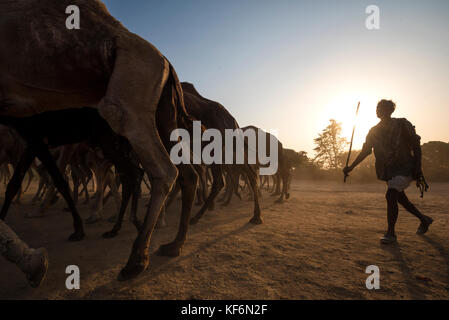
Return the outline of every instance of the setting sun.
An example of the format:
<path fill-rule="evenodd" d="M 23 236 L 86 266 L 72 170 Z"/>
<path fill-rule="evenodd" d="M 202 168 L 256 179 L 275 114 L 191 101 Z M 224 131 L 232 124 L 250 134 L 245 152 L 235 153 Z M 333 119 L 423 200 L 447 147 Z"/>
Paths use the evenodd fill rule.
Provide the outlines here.
<path fill-rule="evenodd" d="M 354 148 L 360 149 L 370 128 L 377 124 L 379 120 L 376 116 L 376 112 L 375 112 L 377 103 L 380 99 L 367 94 L 350 93 L 334 97 L 330 100 L 323 109 L 321 115 L 322 127 L 324 128 L 330 119 L 334 119 L 342 125 L 342 136 L 350 141 L 354 124 L 356 125 L 356 129 L 354 137 Z M 356 112 L 357 104 L 360 100 L 360 108 L 358 116 L 356 118 Z"/>

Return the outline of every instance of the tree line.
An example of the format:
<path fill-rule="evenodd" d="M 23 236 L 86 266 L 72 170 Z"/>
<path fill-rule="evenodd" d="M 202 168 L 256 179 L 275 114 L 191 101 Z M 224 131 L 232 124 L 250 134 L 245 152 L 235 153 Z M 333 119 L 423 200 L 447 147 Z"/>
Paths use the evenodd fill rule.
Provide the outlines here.
<path fill-rule="evenodd" d="M 303 151 L 297 152 L 296 160 L 294 164 L 294 177 L 298 179 L 308 179 L 341 180 L 343 176 L 342 171 L 345 165 L 348 154 L 349 143 L 341 134 L 342 131 L 341 124 L 331 118 L 328 125 L 314 140 L 315 146 L 314 150 L 315 156 L 309 156 L 308 153 Z M 449 143 L 438 141 L 433 141 L 422 144 L 423 160 L 423 170 L 427 180 L 431 182 L 449 182 Z M 377 180 L 375 170 L 375 159 L 372 153 L 368 158 L 357 167 L 351 174 L 351 181 L 360 182 L 373 182 Z M 350 161 L 353 161 L 361 150 L 353 150 Z"/>

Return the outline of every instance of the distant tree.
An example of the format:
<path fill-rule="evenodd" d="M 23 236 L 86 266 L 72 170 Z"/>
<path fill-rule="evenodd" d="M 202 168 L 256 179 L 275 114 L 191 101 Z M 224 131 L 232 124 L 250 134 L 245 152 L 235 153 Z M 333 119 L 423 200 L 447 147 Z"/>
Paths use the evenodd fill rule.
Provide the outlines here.
<path fill-rule="evenodd" d="M 341 124 L 334 120 L 335 119 L 330 119 L 330 124 L 320 133 L 318 137 L 313 140 L 316 146 L 314 150 L 316 154 L 314 161 L 316 163 L 322 168 L 327 169 L 335 169 L 342 168 L 343 164 L 341 155 L 343 154 L 346 147 L 348 143 L 346 139 L 340 136 L 342 131 Z"/>
<path fill-rule="evenodd" d="M 423 168 L 425 176 L 431 181 L 449 181 L 449 143 L 438 141 L 433 141 L 426 143 L 422 146 L 423 160 Z"/>
<path fill-rule="evenodd" d="M 295 150 L 291 149 L 284 149 L 284 155 L 286 158 L 290 163 L 290 164 L 293 168 L 297 168 L 306 166 L 310 161 L 307 155 L 307 152 L 303 151 L 296 152 Z"/>

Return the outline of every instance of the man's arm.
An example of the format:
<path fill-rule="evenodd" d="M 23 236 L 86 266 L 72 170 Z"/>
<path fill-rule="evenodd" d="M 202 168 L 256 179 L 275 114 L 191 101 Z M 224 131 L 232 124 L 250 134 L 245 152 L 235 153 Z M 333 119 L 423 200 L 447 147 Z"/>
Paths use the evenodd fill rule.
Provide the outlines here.
<path fill-rule="evenodd" d="M 372 146 L 370 134 L 368 134 L 368 135 L 361 151 L 357 157 L 354 161 L 349 167 L 345 167 L 343 171 L 346 175 L 350 172 L 367 157 L 372 153 Z"/>

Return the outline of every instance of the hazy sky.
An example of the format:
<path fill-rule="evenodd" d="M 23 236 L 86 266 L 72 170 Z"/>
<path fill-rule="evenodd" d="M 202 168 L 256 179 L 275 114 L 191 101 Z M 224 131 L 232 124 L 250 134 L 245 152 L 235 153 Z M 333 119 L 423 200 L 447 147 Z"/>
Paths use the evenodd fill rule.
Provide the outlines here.
<path fill-rule="evenodd" d="M 153 43 L 173 64 L 181 80 L 192 82 L 203 96 L 221 102 L 234 116 L 241 126 L 255 125 L 267 130 L 276 129 L 285 146 L 313 153 L 313 140 L 331 117 L 343 123 L 345 136 L 350 136 L 357 102 L 362 102 L 354 146 L 359 149 L 369 128 L 376 123 L 375 104 L 380 98 L 392 98 L 398 105 L 395 117 L 406 117 L 413 122 L 424 141 L 437 140 L 449 142 L 449 1 L 377 0 L 308 1 L 292 0 L 168 0 L 160 1 L 138 0 L 105 0 L 110 12 L 129 29 Z M 380 9 L 380 30 L 370 31 L 365 28 L 365 7 L 375 3 Z"/>

